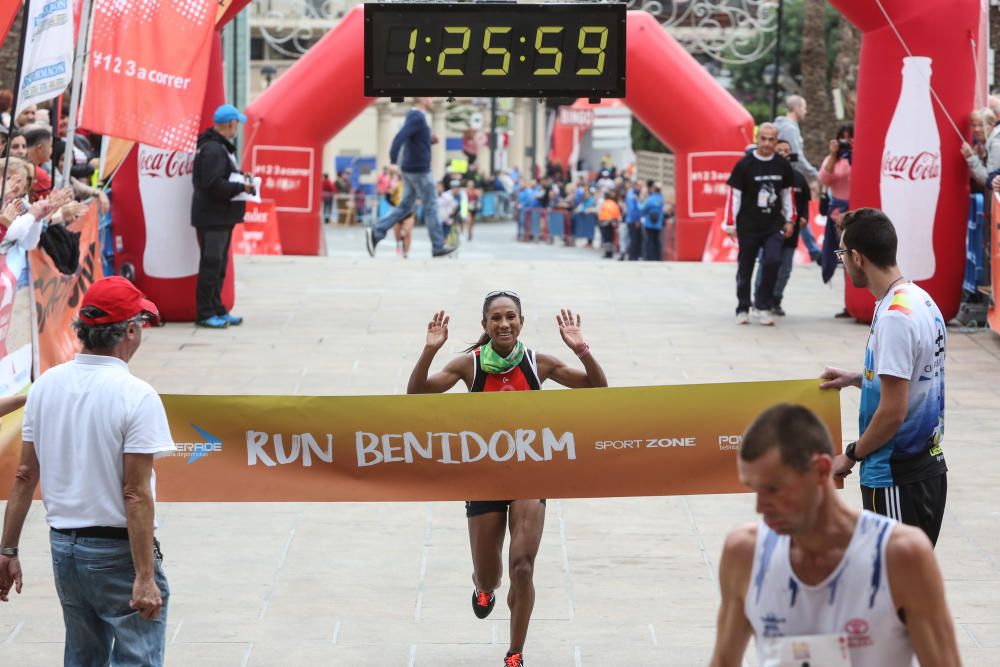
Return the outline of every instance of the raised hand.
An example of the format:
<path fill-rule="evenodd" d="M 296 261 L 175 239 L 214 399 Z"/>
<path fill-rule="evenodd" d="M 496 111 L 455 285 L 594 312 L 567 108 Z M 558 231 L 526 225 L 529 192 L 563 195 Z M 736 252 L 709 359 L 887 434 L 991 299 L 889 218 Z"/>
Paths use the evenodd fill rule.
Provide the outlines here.
<path fill-rule="evenodd" d="M 7 178 L 5 190 L 5 196 L 8 200 L 12 200 L 18 198 L 23 195 L 23 189 L 25 184 L 25 180 L 22 174 L 10 174 Z"/>
<path fill-rule="evenodd" d="M 581 320 L 579 315 L 574 316 L 570 309 L 561 309 L 561 312 L 556 317 L 562 339 L 578 356 L 586 346 L 580 325 Z"/>
<path fill-rule="evenodd" d="M 448 338 L 448 325 L 451 318 L 445 314 L 445 311 L 441 310 L 433 316 L 427 327 L 427 333 L 426 346 L 435 350 L 439 350 L 444 345 Z"/>

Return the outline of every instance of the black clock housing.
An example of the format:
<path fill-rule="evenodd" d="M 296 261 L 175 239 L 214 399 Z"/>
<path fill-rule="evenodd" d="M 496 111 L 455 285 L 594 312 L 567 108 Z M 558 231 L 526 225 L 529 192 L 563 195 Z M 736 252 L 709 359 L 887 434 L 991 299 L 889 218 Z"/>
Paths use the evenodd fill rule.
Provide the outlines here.
<path fill-rule="evenodd" d="M 366 3 L 364 21 L 364 92 L 366 96 L 497 97 L 565 97 L 618 98 L 625 97 L 626 12 L 624 4 L 538 4 Z"/>

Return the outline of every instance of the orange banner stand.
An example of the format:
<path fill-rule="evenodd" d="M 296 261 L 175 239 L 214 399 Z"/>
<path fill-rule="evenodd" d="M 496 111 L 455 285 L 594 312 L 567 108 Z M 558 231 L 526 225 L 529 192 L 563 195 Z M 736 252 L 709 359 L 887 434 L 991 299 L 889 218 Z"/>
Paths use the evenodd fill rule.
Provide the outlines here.
<path fill-rule="evenodd" d="M 243 224 L 235 227 L 233 235 L 232 244 L 234 254 L 243 255 L 282 255 L 282 250 L 277 209 L 274 200 L 264 200 L 260 203 L 249 202 L 246 206 L 246 211 Z"/>
<path fill-rule="evenodd" d="M 994 193 L 992 204 L 991 223 L 992 227 L 991 234 L 991 269 L 992 299 L 988 314 L 989 325 L 995 332 L 1000 333 L 1000 311 L 997 307 L 996 300 L 1000 290 L 1000 198 Z"/>
<path fill-rule="evenodd" d="M 60 272 L 46 253 L 40 249 L 32 250 L 29 257 L 31 271 L 33 304 L 32 313 L 38 343 L 37 374 L 43 373 L 51 367 L 72 359 L 80 348 L 80 343 L 71 325 L 78 315 L 82 296 L 93 282 L 104 277 L 99 248 L 99 219 L 96 205 L 91 205 L 86 214 L 67 227 L 72 231 L 80 233 L 80 251 L 79 266 L 74 274 L 65 275 Z"/>
<path fill-rule="evenodd" d="M 331 397 L 232 396 L 163 396 L 178 452 L 157 461 L 157 497 L 164 501 L 406 501 L 643 496 L 745 492 L 737 477 L 736 456 L 742 433 L 759 413 L 776 403 L 789 402 L 809 406 L 826 423 L 836 444 L 841 442 L 839 392 L 819 390 L 819 379 L 791 381 L 479 394 Z M 0 438 L 0 494 L 7 494 L 19 453 L 18 438 Z"/>

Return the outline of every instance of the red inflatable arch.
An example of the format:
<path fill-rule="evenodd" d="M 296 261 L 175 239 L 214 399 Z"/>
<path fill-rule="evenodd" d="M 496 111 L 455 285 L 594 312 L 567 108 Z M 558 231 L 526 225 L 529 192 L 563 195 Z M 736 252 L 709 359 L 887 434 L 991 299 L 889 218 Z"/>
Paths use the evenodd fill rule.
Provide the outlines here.
<path fill-rule="evenodd" d="M 363 97 L 363 6 L 358 6 L 248 108 L 247 144 L 243 154 L 246 165 L 265 179 L 263 195 L 278 200 L 283 248 L 291 254 L 316 254 L 320 247 L 320 193 L 319 184 L 323 146 L 374 99 Z M 752 137 L 752 118 L 647 12 L 628 12 L 627 103 L 635 115 L 677 154 L 676 180 L 689 186 L 677 188 L 678 236 L 681 259 L 701 259 L 707 227 L 715 209 L 723 204 L 719 186 Z M 688 173 L 696 174 L 697 180 L 689 183 Z"/>
<path fill-rule="evenodd" d="M 941 148 L 910 155 L 894 152 L 886 161 L 886 179 L 939 181 L 933 226 L 933 271 L 920 283 L 932 294 L 949 320 L 958 310 L 964 261 L 967 174 L 951 119 L 963 133 L 976 98 L 976 68 L 982 55 L 972 45 L 979 41 L 982 12 L 981 0 L 880 0 L 831 0 L 863 33 L 856 125 L 857 129 L 851 205 L 882 207 L 883 152 L 902 84 L 902 58 L 907 55 L 930 57 L 933 71 L 931 83 L 942 104 L 933 107 Z M 263 194 L 277 200 L 281 209 L 282 241 L 287 253 L 318 254 L 320 247 L 320 182 L 323 145 L 373 100 L 363 96 L 363 7 L 356 8 L 249 107 L 244 161 L 267 180 Z M 750 138 L 749 116 L 647 13 L 628 13 L 628 64 L 627 103 L 635 115 L 658 137 L 677 152 L 678 242 L 684 256 L 704 238 L 702 214 L 718 195 L 717 186 Z M 869 293 L 847 286 L 848 309 L 859 319 L 870 318 L 873 306 Z M 235 0 L 229 9 L 231 15 L 247 4 L 247 0 Z M 886 17 L 886 13 L 909 48 L 908 55 Z"/>

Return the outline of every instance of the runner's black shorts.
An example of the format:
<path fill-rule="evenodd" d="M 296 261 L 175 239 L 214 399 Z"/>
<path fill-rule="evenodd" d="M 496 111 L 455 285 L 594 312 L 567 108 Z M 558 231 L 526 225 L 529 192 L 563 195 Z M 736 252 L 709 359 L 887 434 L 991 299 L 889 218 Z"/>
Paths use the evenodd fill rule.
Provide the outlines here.
<path fill-rule="evenodd" d="M 498 512 L 506 514 L 510 504 L 513 500 L 492 500 L 488 501 L 466 501 L 465 504 L 467 518 L 471 518 L 479 515 Z M 545 506 L 546 500 L 541 498 L 541 503 Z"/>
<path fill-rule="evenodd" d="M 946 472 L 937 476 L 915 482 L 880 488 L 873 488 L 862 485 L 861 489 L 864 509 L 895 519 L 905 524 L 921 528 L 930 539 L 932 544 L 936 544 L 944 517 L 947 489 Z"/>

